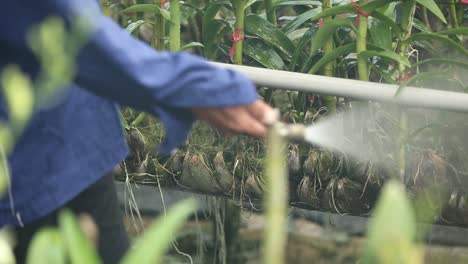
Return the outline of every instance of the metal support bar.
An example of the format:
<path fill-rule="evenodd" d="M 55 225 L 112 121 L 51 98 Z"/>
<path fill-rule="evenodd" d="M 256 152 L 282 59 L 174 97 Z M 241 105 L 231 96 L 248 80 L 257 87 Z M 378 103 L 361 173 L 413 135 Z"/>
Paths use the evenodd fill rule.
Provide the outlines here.
<path fill-rule="evenodd" d="M 399 95 L 394 97 L 399 86 L 395 85 L 346 79 L 299 73 L 236 65 L 220 63 L 212 63 L 218 66 L 233 69 L 241 72 L 247 75 L 256 85 L 277 89 L 301 91 L 305 92 L 339 96 L 361 100 L 378 101 L 388 102 L 411 107 L 418 107 L 429 108 L 459 112 L 468 112 L 468 94 L 423 88 L 409 87 L 405 87 Z"/>

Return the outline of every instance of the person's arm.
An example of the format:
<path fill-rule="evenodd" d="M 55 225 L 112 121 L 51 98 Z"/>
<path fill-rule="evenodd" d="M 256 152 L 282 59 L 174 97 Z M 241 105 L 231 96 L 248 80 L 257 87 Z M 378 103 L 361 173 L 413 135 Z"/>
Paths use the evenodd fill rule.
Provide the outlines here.
<path fill-rule="evenodd" d="M 262 137 L 267 131 L 261 122 L 262 114 L 270 108 L 257 100 L 255 87 L 251 81 L 241 74 L 231 70 L 215 67 L 199 57 L 185 53 L 156 52 L 150 47 L 133 37 L 107 18 L 101 17 L 98 29 L 91 41 L 83 50 L 79 59 L 79 69 L 77 79 L 77 83 L 98 94 L 113 99 L 122 104 L 132 106 L 154 114 L 160 117 L 167 129 L 171 134 L 162 147 L 164 152 L 181 143 L 186 137 L 191 125 L 192 113 L 211 124 L 218 127 L 229 135 L 240 132 Z"/>
<path fill-rule="evenodd" d="M 112 99 L 122 105 L 130 106 L 153 114 L 159 117 L 169 131 L 163 150 L 168 151 L 185 139 L 194 117 L 193 113 L 210 123 L 229 133 L 236 133 L 240 132 L 255 135 L 263 135 L 266 130 L 260 119 L 269 107 L 257 101 L 255 88 L 252 82 L 240 73 L 230 70 L 216 67 L 199 57 L 185 53 L 157 52 L 146 44 L 136 39 L 110 19 L 98 12 L 99 8 L 93 0 L 72 1 L 68 0 L 51 0 L 38 2 L 30 0 L 17 0 L 32 12 L 48 12 L 52 15 L 60 15 L 68 20 L 86 10 L 92 10 L 97 13 L 90 19 L 95 30 L 77 58 L 77 69 L 75 82 L 84 88 L 98 95 Z M 45 13 L 39 15 L 45 17 Z"/>

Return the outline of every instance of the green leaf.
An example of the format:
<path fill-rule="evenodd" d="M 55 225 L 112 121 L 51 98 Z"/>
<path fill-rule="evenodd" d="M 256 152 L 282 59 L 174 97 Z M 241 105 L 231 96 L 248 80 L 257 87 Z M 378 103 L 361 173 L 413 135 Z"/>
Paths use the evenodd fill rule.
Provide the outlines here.
<path fill-rule="evenodd" d="M 3 228 L 0 232 L 0 254 L 2 263 L 5 263 L 12 264 L 16 263 L 15 258 L 13 251 L 14 241 L 14 234 L 9 230 L 5 228 Z"/>
<path fill-rule="evenodd" d="M 442 22 L 447 23 L 447 22 L 442 12 L 439 7 L 434 0 L 416 0 L 417 2 L 425 7 L 429 10 L 442 21 Z"/>
<path fill-rule="evenodd" d="M 302 28 L 291 32 L 292 33 L 287 34 L 288 38 L 293 41 L 298 40 L 296 39 L 301 39 L 304 35 L 309 29 L 310 28 Z"/>
<path fill-rule="evenodd" d="M 292 41 L 280 30 L 276 26 L 269 22 L 265 19 L 258 15 L 253 14 L 246 16 L 245 21 L 245 30 L 249 33 L 257 36 L 261 38 L 266 42 L 275 47 L 289 56 L 293 56 L 295 49 L 295 47 Z"/>
<path fill-rule="evenodd" d="M 223 24 L 219 21 L 215 19 L 215 17 L 221 7 L 228 5 L 230 4 L 226 2 L 215 2 L 208 6 L 205 11 L 202 21 L 202 34 L 203 44 L 205 47 L 204 52 L 205 56 L 211 59 L 214 59 L 216 52 L 216 45 L 218 41 L 222 36 L 218 34 Z"/>
<path fill-rule="evenodd" d="M 392 50 L 392 28 L 386 23 L 380 20 L 379 20 L 372 17 L 370 18 L 369 19 L 369 26 L 368 28 L 372 41 L 373 44 L 381 47 L 387 50 Z"/>
<path fill-rule="evenodd" d="M 324 10 L 323 10 L 318 14 L 312 17 L 311 18 L 312 21 L 318 21 L 318 19 L 330 16 L 335 16 L 339 14 L 348 13 L 354 13 L 355 11 L 354 7 L 350 4 L 345 4 L 347 5 L 343 5 L 335 6 L 331 8 Z"/>
<path fill-rule="evenodd" d="M 290 33 L 298 28 L 313 17 L 317 15 L 321 10 L 321 8 L 315 8 L 303 13 L 295 18 L 293 20 L 286 24 L 282 30 L 284 32 L 287 34 L 291 34 Z"/>
<path fill-rule="evenodd" d="M 403 84 L 406 86 L 413 84 L 419 81 L 425 81 L 437 79 L 447 79 L 452 77 L 452 75 L 451 73 L 443 72 L 423 72 L 414 75 L 407 81 Z"/>
<path fill-rule="evenodd" d="M 407 197 L 403 186 L 399 183 L 395 181 L 389 181 L 384 187 L 378 200 L 374 215 L 370 222 L 368 229 L 368 240 L 364 254 L 363 263 L 413 263 L 418 264 L 420 259 L 420 249 L 415 245 L 416 233 L 416 222 L 412 207 Z"/>
<path fill-rule="evenodd" d="M 59 223 L 60 231 L 65 242 L 66 248 L 69 253 L 70 259 L 72 264 L 77 264 L 81 263 L 94 264 L 101 263 L 98 255 L 91 244 L 87 239 L 81 229 L 75 217 L 70 210 L 66 209 L 59 213 Z"/>
<path fill-rule="evenodd" d="M 13 149 L 14 143 L 14 136 L 11 130 L 9 125 L 4 121 L 0 121 L 0 179 L 0 197 L 4 197 L 3 196 L 9 185 L 11 180 L 11 176 L 10 169 L 8 161 L 7 153 L 8 153 Z"/>
<path fill-rule="evenodd" d="M 432 31 L 425 23 L 420 20 L 416 18 L 413 18 L 413 24 L 412 26 L 416 29 L 422 32 L 427 33 L 431 33 Z"/>
<path fill-rule="evenodd" d="M 131 33 L 132 33 L 139 27 L 145 23 L 147 23 L 143 20 L 139 20 L 134 22 L 133 22 L 128 25 L 125 29 L 127 31 Z"/>
<path fill-rule="evenodd" d="M 313 21 L 317 21 L 318 19 L 330 16 L 335 16 L 339 14 L 346 13 L 355 13 L 355 8 L 351 4 L 347 4 L 345 5 L 341 5 L 330 8 L 323 11 L 317 15 L 310 19 Z M 364 12 L 368 13 L 372 13 L 373 11 L 390 3 L 394 1 L 395 0 L 376 0 L 374 1 L 369 2 L 360 5 L 360 9 Z"/>
<path fill-rule="evenodd" d="M 29 120 L 33 112 L 35 102 L 34 101 L 33 87 L 31 82 L 27 75 L 26 75 L 16 66 L 7 66 L 0 75 L 1 79 L 1 84 L 3 91 L 4 99 L 8 108 L 9 121 L 11 122 L 16 133 L 22 133 L 23 128 Z"/>
<path fill-rule="evenodd" d="M 395 34 L 395 35 L 399 35 L 401 32 L 401 30 L 398 24 L 392 19 L 386 15 L 378 11 L 374 11 L 373 13 L 372 11 L 372 17 L 379 20 L 380 22 L 384 24 L 388 27 L 390 27 Z"/>
<path fill-rule="evenodd" d="M 298 1 L 290 0 L 289 0 L 277 1 L 272 7 L 272 8 L 276 8 L 282 6 L 286 6 L 303 5 L 318 6 L 322 6 L 322 5 L 321 1 L 307 0 Z"/>
<path fill-rule="evenodd" d="M 402 64 L 408 67 L 411 67 L 411 65 L 407 58 L 403 57 L 396 53 L 392 51 L 384 50 L 386 51 L 375 51 L 367 50 L 359 53 L 358 56 L 363 57 L 367 59 L 371 57 L 376 56 L 378 57 L 392 60 Z"/>
<path fill-rule="evenodd" d="M 434 63 L 438 65 L 443 64 L 449 64 L 458 66 L 468 69 L 468 63 L 467 63 L 460 61 L 451 59 L 439 58 L 430 58 L 432 59 L 428 59 L 421 61 L 420 61 L 412 65 L 413 68 L 415 68 L 421 65 Z"/>
<path fill-rule="evenodd" d="M 202 47 L 203 49 L 204 45 L 202 43 L 198 42 L 191 42 L 185 45 L 181 48 L 181 51 L 187 50 L 195 47 Z"/>
<path fill-rule="evenodd" d="M 449 46 L 450 46 L 461 53 L 466 56 L 468 56 L 468 52 L 464 47 L 447 37 L 439 34 L 433 33 L 415 33 L 410 36 L 408 40 L 409 41 L 428 40 L 432 40 L 439 41 Z"/>
<path fill-rule="evenodd" d="M 393 77 L 393 72 L 388 72 L 388 71 L 386 68 L 385 70 L 374 64 L 370 64 L 372 65 L 372 69 L 378 72 L 385 81 L 391 84 L 396 84 L 396 82 Z"/>
<path fill-rule="evenodd" d="M 320 60 L 315 63 L 309 71 L 308 73 L 310 74 L 314 74 L 320 70 L 323 66 L 339 57 L 352 52 L 356 49 L 356 45 L 355 43 L 351 43 L 336 48 L 332 51 L 328 53 L 325 54 Z"/>
<path fill-rule="evenodd" d="M 271 69 L 277 69 L 279 70 L 284 68 L 284 63 L 283 61 L 276 51 L 262 41 L 263 40 L 249 38 L 244 41 L 243 53 L 250 57 L 262 65 L 266 68 Z"/>
<path fill-rule="evenodd" d="M 179 202 L 168 211 L 167 215 L 161 217 L 153 223 L 151 225 L 145 232 L 134 244 L 134 249 L 125 256 L 121 263 L 124 264 L 132 264 L 136 263 L 141 264 L 153 264 L 162 263 L 162 258 L 169 247 L 176 234 L 175 233 L 178 229 L 182 227 L 189 216 L 197 207 L 195 200 L 190 199 Z"/>
<path fill-rule="evenodd" d="M 149 4 L 136 4 L 138 5 L 133 5 L 125 9 L 120 11 L 119 14 L 121 13 L 134 12 L 146 12 L 159 14 L 165 18 L 165 19 L 170 21 L 171 20 L 170 16 L 170 12 L 166 10 L 161 8 L 157 5 Z"/>
<path fill-rule="evenodd" d="M 300 72 L 302 73 L 306 73 L 308 69 L 311 69 L 313 65 L 317 63 L 324 55 L 323 52 L 317 52 L 312 54 L 311 54 L 307 59 L 302 65 Z"/>
<path fill-rule="evenodd" d="M 438 79 L 447 79 L 451 78 L 451 74 L 450 73 L 442 72 L 422 72 L 424 73 L 419 73 L 412 76 L 409 80 L 402 82 L 401 83 L 395 93 L 395 96 L 398 96 L 406 86 L 416 83 L 418 81 L 422 81 Z"/>
<path fill-rule="evenodd" d="M 251 6 L 253 4 L 262 0 L 247 0 L 249 1 L 245 4 L 244 9 L 244 10 Z"/>
<path fill-rule="evenodd" d="M 318 30 L 312 42 L 311 52 L 312 54 L 314 53 L 323 46 L 326 41 L 330 38 L 331 38 L 338 28 L 343 27 L 349 27 L 353 29 L 354 30 L 356 30 L 353 23 L 348 19 L 334 19 L 323 23 L 323 26 L 319 29 Z"/>
<path fill-rule="evenodd" d="M 460 27 L 458 28 L 454 28 L 441 31 L 437 32 L 434 32 L 434 33 L 442 35 L 468 35 L 468 27 Z"/>
<path fill-rule="evenodd" d="M 305 33 L 298 43 L 297 46 L 295 53 L 293 55 L 289 68 L 290 71 L 295 71 L 295 69 L 298 63 L 302 65 L 304 54 L 303 50 L 313 38 L 316 32 L 316 29 L 312 27 Z"/>
<path fill-rule="evenodd" d="M 32 239 L 31 243 L 28 250 L 26 261 L 27 264 L 61 264 L 66 263 L 66 255 L 64 242 L 59 231 L 54 228 L 43 228 L 36 233 Z"/>

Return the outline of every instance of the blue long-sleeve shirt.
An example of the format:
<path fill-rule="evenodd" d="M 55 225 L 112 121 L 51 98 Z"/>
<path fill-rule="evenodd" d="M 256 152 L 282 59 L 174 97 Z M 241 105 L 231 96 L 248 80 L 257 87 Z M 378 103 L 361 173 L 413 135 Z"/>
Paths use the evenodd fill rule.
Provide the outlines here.
<path fill-rule="evenodd" d="M 193 107 L 221 107 L 248 104 L 256 99 L 255 89 L 250 80 L 236 72 L 215 67 L 199 57 L 185 53 L 156 52 L 144 43 L 134 38 L 111 20 L 102 15 L 93 16 L 95 30 L 77 58 L 77 70 L 74 81 L 67 89 L 66 95 L 55 106 L 36 111 L 30 123 L 9 158 L 12 174 L 10 195 L 5 195 L 0 204 L 0 226 L 26 224 L 48 214 L 67 202 L 110 170 L 128 154 L 120 121 L 117 104 L 129 106 L 151 113 L 160 118 L 169 133 L 159 149 L 168 152 L 184 141 L 192 124 L 193 117 L 189 109 Z M 0 26 L 0 70 L 9 64 L 16 64 L 33 77 L 38 72 L 39 67 L 27 44 L 26 35 L 33 25 L 41 22 L 50 15 L 56 15 L 68 19 L 84 10 L 98 11 L 99 7 L 93 0 L 74 1 L 70 0 L 16 0 L 3 3 L 3 20 Z M 1 104 L 0 117 L 5 119 L 9 116 Z"/>

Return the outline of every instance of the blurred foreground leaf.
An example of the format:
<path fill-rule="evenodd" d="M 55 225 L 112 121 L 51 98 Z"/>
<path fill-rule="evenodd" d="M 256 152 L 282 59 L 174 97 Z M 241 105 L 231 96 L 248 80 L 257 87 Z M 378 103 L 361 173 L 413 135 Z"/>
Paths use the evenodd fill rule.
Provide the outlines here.
<path fill-rule="evenodd" d="M 28 264 L 62 264 L 66 263 L 65 245 L 60 233 L 57 229 L 49 228 L 44 228 L 35 234 L 33 238 L 29 247 L 26 262 Z"/>
<path fill-rule="evenodd" d="M 1 83 L 6 103 L 7 103 L 9 119 L 15 131 L 21 131 L 28 121 L 33 111 L 34 105 L 34 96 L 31 83 L 28 77 L 20 71 L 20 69 L 16 66 L 7 66 L 1 74 Z"/>
<path fill-rule="evenodd" d="M 181 227 L 182 227 L 189 216 L 197 207 L 195 200 L 189 199 L 178 203 L 168 211 L 167 215 L 160 217 L 146 230 L 144 235 L 135 242 L 134 249 L 127 254 L 121 263 L 126 264 L 132 264 L 136 263 L 141 264 L 149 264 L 162 263 L 162 259 L 165 253 L 175 236 L 175 232 Z"/>
<path fill-rule="evenodd" d="M 85 263 L 90 264 L 94 264 L 101 263 L 99 258 L 90 241 L 88 241 L 81 229 L 79 224 L 75 217 L 70 210 L 65 210 L 59 213 L 59 223 L 60 231 L 64 240 L 72 264 Z"/>
<path fill-rule="evenodd" d="M 363 260 L 364 264 L 370 263 L 391 264 L 397 263 L 418 264 L 423 263 L 423 248 L 416 244 L 416 225 L 414 213 L 406 194 L 403 186 L 399 183 L 395 181 L 389 181 L 385 186 L 379 198 L 374 216 L 371 220 L 368 231 L 368 239 Z"/>
<path fill-rule="evenodd" d="M 0 231 L 0 262 L 6 264 L 15 264 L 16 262 L 12 249 L 10 233 L 7 233 L 5 229 L 4 229 Z"/>

